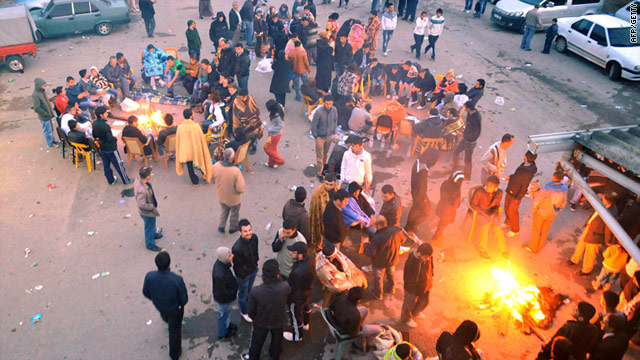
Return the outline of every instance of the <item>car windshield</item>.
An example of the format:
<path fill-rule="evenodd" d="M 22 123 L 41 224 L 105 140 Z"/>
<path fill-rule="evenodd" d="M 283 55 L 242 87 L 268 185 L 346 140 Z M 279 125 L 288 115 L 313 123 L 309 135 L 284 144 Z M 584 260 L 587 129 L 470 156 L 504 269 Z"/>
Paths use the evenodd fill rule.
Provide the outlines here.
<path fill-rule="evenodd" d="M 629 47 L 640 46 L 640 43 L 631 43 L 631 27 L 623 27 L 619 28 L 608 28 L 609 38 L 612 47 Z"/>
<path fill-rule="evenodd" d="M 527 4 L 532 5 L 540 4 L 542 2 L 539 0 L 519 0 Z"/>

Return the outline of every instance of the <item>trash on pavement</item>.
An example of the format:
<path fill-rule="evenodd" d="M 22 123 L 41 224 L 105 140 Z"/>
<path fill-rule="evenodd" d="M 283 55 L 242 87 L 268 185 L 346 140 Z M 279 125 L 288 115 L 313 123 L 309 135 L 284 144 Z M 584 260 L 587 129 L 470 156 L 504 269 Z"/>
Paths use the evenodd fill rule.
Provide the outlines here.
<path fill-rule="evenodd" d="M 515 112 L 516 110 L 515 106 L 514 108 L 513 106 L 510 110 Z"/>
<path fill-rule="evenodd" d="M 147 325 L 151 325 L 152 324 L 152 320 L 148 320 L 146 323 Z"/>
<path fill-rule="evenodd" d="M 69 242 L 65 245 L 69 246 L 73 243 L 71 242 Z"/>
<path fill-rule="evenodd" d="M 110 272 L 102 272 L 101 275 L 103 277 L 109 276 L 110 274 Z"/>
<path fill-rule="evenodd" d="M 510 70 L 513 68 L 509 66 L 508 67 L 507 65 L 506 70 Z"/>
<path fill-rule="evenodd" d="M 92 276 L 92 280 L 94 280 L 99 278 L 101 274 L 99 272 L 98 274 L 95 274 Z"/>
<path fill-rule="evenodd" d="M 24 256 L 25 258 L 28 257 L 29 254 L 32 250 L 29 248 L 25 248 L 24 253 L 25 251 L 25 256 Z"/>
<path fill-rule="evenodd" d="M 132 217 L 132 215 L 131 214 L 127 214 L 123 217 L 127 219 Z"/>
<path fill-rule="evenodd" d="M 88 236 L 93 236 L 98 233 L 94 231 L 90 231 L 86 234 L 88 234 Z"/>
<path fill-rule="evenodd" d="M 49 190 L 51 190 L 55 188 L 55 185 L 53 184 L 48 184 L 47 186 Z"/>
<path fill-rule="evenodd" d="M 43 289 L 43 285 L 37 285 L 33 288 L 38 291 Z"/>
<path fill-rule="evenodd" d="M 273 222 L 271 221 L 266 225 L 265 230 L 269 231 L 272 226 Z"/>
<path fill-rule="evenodd" d="M 588 106 L 584 104 L 578 105 L 582 108 L 587 108 Z"/>
<path fill-rule="evenodd" d="M 125 199 L 121 199 L 120 201 L 119 199 L 119 204 L 121 205 L 125 204 L 126 200 Z"/>
<path fill-rule="evenodd" d="M 496 96 L 494 103 L 499 106 L 504 106 L 505 102 L 503 97 L 500 96 Z"/>
<path fill-rule="evenodd" d="M 291 191 L 296 191 L 297 187 L 298 186 L 292 185 L 287 188 Z"/>
<path fill-rule="evenodd" d="M 31 323 L 31 324 L 35 324 L 41 321 L 42 317 L 42 315 L 43 314 L 39 313 L 35 315 L 30 319 Z"/>
<path fill-rule="evenodd" d="M 33 267 L 37 267 L 38 265 L 38 263 L 34 263 L 30 266 Z"/>

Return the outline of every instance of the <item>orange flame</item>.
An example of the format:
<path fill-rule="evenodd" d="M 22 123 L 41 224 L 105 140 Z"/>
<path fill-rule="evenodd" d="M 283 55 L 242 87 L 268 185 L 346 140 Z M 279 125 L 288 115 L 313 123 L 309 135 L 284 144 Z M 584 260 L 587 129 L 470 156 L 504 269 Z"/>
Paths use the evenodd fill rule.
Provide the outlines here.
<path fill-rule="evenodd" d="M 533 321 L 537 323 L 543 320 L 545 316 L 541 309 L 539 298 L 540 292 L 538 288 L 532 285 L 522 286 L 518 283 L 508 270 L 501 270 L 496 268 L 492 268 L 491 272 L 497 281 L 498 289 L 493 296 L 493 300 L 499 300 L 501 304 L 510 310 L 512 316 L 518 321 L 523 322 L 523 315 L 525 315 Z"/>
<path fill-rule="evenodd" d="M 159 110 L 152 113 L 144 115 L 135 115 L 138 119 L 138 126 L 143 133 L 150 133 L 157 129 L 167 127 L 163 117 L 163 113 Z"/>

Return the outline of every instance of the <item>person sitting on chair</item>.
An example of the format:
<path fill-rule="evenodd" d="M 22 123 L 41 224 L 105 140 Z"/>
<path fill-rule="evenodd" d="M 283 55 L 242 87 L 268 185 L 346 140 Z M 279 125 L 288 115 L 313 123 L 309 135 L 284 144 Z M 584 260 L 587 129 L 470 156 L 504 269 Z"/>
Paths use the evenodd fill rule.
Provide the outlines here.
<path fill-rule="evenodd" d="M 311 99 L 310 105 L 314 105 L 318 103 L 319 99 L 328 94 L 328 93 L 318 88 L 314 77 L 310 77 L 301 87 L 301 91 L 303 95 Z"/>
<path fill-rule="evenodd" d="M 500 218 L 499 210 L 501 201 L 503 196 L 503 191 L 499 189 L 500 179 L 494 175 L 490 175 L 484 184 L 472 193 L 469 202 L 469 208 L 468 215 L 475 213 L 477 214 L 475 221 L 478 221 L 477 227 L 479 236 L 478 247 L 481 257 L 485 260 L 490 260 L 487 250 L 487 244 L 490 230 L 493 230 L 494 236 L 497 240 L 500 249 L 504 258 L 508 259 L 508 252 L 504 234 L 502 229 L 499 224 Z M 471 231 L 475 230 L 473 224 Z"/>
<path fill-rule="evenodd" d="M 416 136 L 420 136 L 422 138 L 437 139 L 442 138 L 443 121 L 442 120 L 437 109 L 433 108 L 430 111 L 430 116 L 426 119 L 414 125 L 413 132 Z"/>
<path fill-rule="evenodd" d="M 225 107 L 224 102 L 221 101 L 220 96 L 217 91 L 213 90 L 209 96 L 211 103 L 208 112 L 209 116 L 202 122 L 202 131 L 206 134 L 210 130 L 213 135 L 219 135 L 222 130 L 222 125 L 226 122 L 224 109 Z"/>
<path fill-rule="evenodd" d="M 71 130 L 68 124 L 70 120 L 75 120 L 78 122 L 79 126 L 88 136 L 92 136 L 92 123 L 84 116 L 82 111 L 76 101 L 71 100 L 68 104 L 66 109 L 66 113 L 61 117 L 60 126 L 66 135 Z"/>
<path fill-rule="evenodd" d="M 346 227 L 351 227 L 361 225 L 364 231 L 370 239 L 375 235 L 375 230 L 371 216 L 375 214 L 375 210 L 372 214 L 368 214 L 365 210 L 361 208 L 358 199 L 361 195 L 362 187 L 356 182 L 351 182 L 348 186 L 348 191 L 351 196 L 348 199 L 347 205 L 342 210 L 342 216 Z M 367 206 L 368 210 L 372 210 L 370 206 Z"/>
<path fill-rule="evenodd" d="M 359 302 L 363 298 L 364 290 L 360 285 L 349 289 L 348 293 L 342 293 L 336 296 L 330 306 L 331 315 L 337 330 L 343 335 L 356 336 L 360 334 L 368 338 L 372 338 L 378 335 L 381 331 L 380 325 L 364 324 L 365 320 L 368 315 L 368 309 L 363 306 L 359 306 Z"/>
<path fill-rule="evenodd" d="M 86 135 L 85 131 L 81 128 L 76 120 L 69 120 L 68 125 L 70 130 L 67 134 L 68 139 L 72 143 L 76 143 L 85 145 L 89 145 L 88 137 Z"/>
<path fill-rule="evenodd" d="M 173 114 L 165 114 L 164 118 L 165 124 L 168 126 L 159 132 L 157 142 L 160 155 L 163 155 L 163 151 L 165 148 L 164 143 L 167 137 L 171 135 L 175 135 L 177 132 L 177 126 L 173 125 Z M 170 157 L 173 158 L 173 154 L 171 154 Z"/>
<path fill-rule="evenodd" d="M 146 137 L 138 127 L 138 118 L 133 115 L 128 117 L 127 121 L 128 125 L 125 126 L 122 131 L 122 137 L 123 143 L 125 137 L 137 138 L 144 146 L 144 152 L 145 156 L 153 155 L 153 148 L 155 145 L 153 134 L 149 133 Z M 125 144 L 125 152 L 128 151 Z"/>

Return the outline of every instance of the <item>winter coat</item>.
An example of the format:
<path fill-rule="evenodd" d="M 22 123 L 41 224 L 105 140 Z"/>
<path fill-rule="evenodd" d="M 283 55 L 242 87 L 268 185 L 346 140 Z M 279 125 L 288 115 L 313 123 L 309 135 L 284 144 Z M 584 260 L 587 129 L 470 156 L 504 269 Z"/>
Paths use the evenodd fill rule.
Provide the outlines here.
<path fill-rule="evenodd" d="M 590 221 L 588 219 L 583 235 L 584 237 L 583 242 L 590 244 L 611 244 L 615 237 L 610 229 L 603 220 L 600 215 L 596 214 L 594 218 Z M 614 204 L 608 208 L 609 212 L 616 218 L 618 214 L 617 208 Z"/>
<path fill-rule="evenodd" d="M 276 255 L 276 259 L 278 263 L 279 267 L 280 274 L 283 276 L 288 277 L 292 268 L 294 261 L 289 252 L 288 246 L 292 245 L 297 242 L 302 242 L 306 244 L 306 240 L 302 234 L 297 231 L 294 233 L 292 237 L 285 237 L 283 234 L 283 229 L 280 229 L 277 233 L 272 244 L 272 250 Z"/>
<path fill-rule="evenodd" d="M 283 220 L 289 219 L 293 220 L 296 225 L 296 229 L 303 235 L 305 239 L 309 240 L 311 239 L 310 222 L 308 213 L 305 207 L 304 203 L 298 203 L 295 199 L 291 199 L 283 206 L 282 217 Z"/>
<path fill-rule="evenodd" d="M 47 82 L 40 78 L 36 78 L 34 81 L 34 90 L 32 94 L 33 106 L 34 111 L 38 116 L 39 120 L 49 120 L 55 116 L 55 114 L 50 103 L 45 94 L 45 90 L 41 87 Z"/>
<path fill-rule="evenodd" d="M 208 146 L 202 133 L 202 129 L 200 124 L 196 123 L 191 119 L 185 119 L 178 127 L 176 134 L 176 154 L 175 158 L 176 166 L 176 172 L 178 176 L 182 176 L 184 171 L 183 163 L 190 161 L 204 173 L 203 177 L 207 182 L 211 182 L 212 170 L 212 163 Z"/>
<path fill-rule="evenodd" d="M 162 76 L 165 68 L 168 56 L 164 51 L 154 46 L 154 51 L 150 52 L 145 48 L 142 59 L 142 71 L 146 77 L 156 76 Z M 106 77 L 111 81 L 111 80 L 108 74 L 105 74 Z"/>
<path fill-rule="evenodd" d="M 318 72 L 325 73 L 329 73 L 329 75 L 334 68 L 334 55 L 333 57 L 334 49 L 325 41 L 319 41 L 317 51 L 317 57 L 316 61 Z"/>
<path fill-rule="evenodd" d="M 521 163 L 512 175 L 510 176 L 508 184 L 505 190 L 506 194 L 510 195 L 517 199 L 521 199 L 524 197 L 528 190 L 529 185 L 534 176 L 537 171 L 537 168 L 535 162 L 530 165 L 525 165 L 525 163 Z"/>
<path fill-rule="evenodd" d="M 251 0 L 246 0 L 240 10 L 240 14 L 242 18 L 243 21 L 252 21 L 254 17 L 254 6 Z"/>
<path fill-rule="evenodd" d="M 372 258 L 372 265 L 377 268 L 386 268 L 397 265 L 399 261 L 400 247 L 404 241 L 405 237 L 401 229 L 395 226 L 390 226 L 377 230 L 371 241 L 371 250 L 368 255 Z"/>
<path fill-rule="evenodd" d="M 341 294 L 336 297 L 330 306 L 330 310 L 336 326 L 340 334 L 355 336 L 362 330 L 363 324 L 362 316 L 356 305 L 349 300 L 346 294 Z"/>
<path fill-rule="evenodd" d="M 417 250 L 413 250 L 409 255 L 405 264 L 403 277 L 404 281 L 404 289 L 405 291 L 417 296 L 421 296 L 430 290 L 432 286 L 433 272 L 433 258 L 429 256 L 429 260 L 424 263 L 417 253 Z"/>
<path fill-rule="evenodd" d="M 154 6 L 151 0 L 139 0 L 139 8 L 141 13 L 141 17 L 148 20 L 154 18 L 155 13 Z"/>
<path fill-rule="evenodd" d="M 229 46 L 225 49 L 219 49 L 220 53 L 219 61 L 218 62 L 217 69 L 220 74 L 225 74 L 232 77 L 235 75 L 235 69 L 236 55 L 233 49 Z"/>
<path fill-rule="evenodd" d="M 140 215 L 147 217 L 155 217 L 160 215 L 157 209 L 157 201 L 153 190 L 150 184 L 142 182 L 139 177 L 135 179 L 134 186 L 134 191 L 136 202 Z"/>
<path fill-rule="evenodd" d="M 299 260 L 295 261 L 289 274 L 288 280 L 291 290 L 288 300 L 288 303 L 303 303 L 310 297 L 314 280 L 316 276 L 315 269 L 314 259 L 311 255 Z"/>
<path fill-rule="evenodd" d="M 298 75 L 306 74 L 310 73 L 310 67 L 306 51 L 301 47 L 297 47 L 290 52 L 287 58 L 291 63 L 292 70 L 294 74 L 300 74 Z"/>
<path fill-rule="evenodd" d="M 151 300 L 158 311 L 162 313 L 172 311 L 185 306 L 188 301 L 188 293 L 182 277 L 168 270 L 149 271 L 145 276 L 142 293 L 145 297 Z"/>
<path fill-rule="evenodd" d="M 201 48 L 202 42 L 198 32 L 197 28 L 193 29 L 193 30 L 189 28 L 189 29 L 186 30 L 185 34 L 187 41 L 189 51 L 190 50 L 198 50 Z"/>
<path fill-rule="evenodd" d="M 229 27 L 226 20 L 226 17 L 223 12 L 218 12 L 216 16 L 216 20 L 212 21 L 209 31 L 209 39 L 213 42 L 215 47 L 217 48 L 219 38 L 227 38 L 229 35 Z M 220 17 L 224 17 L 222 21 L 218 21 Z"/>
<path fill-rule="evenodd" d="M 391 200 L 383 202 L 383 204 L 380 210 L 379 214 L 385 217 L 389 226 L 399 226 L 401 215 L 402 217 L 402 203 L 399 195 L 395 194 Z"/>
<path fill-rule="evenodd" d="M 353 59 L 353 54 L 352 47 L 347 41 L 343 46 L 340 42 L 336 42 L 335 47 L 335 56 L 334 60 L 336 64 L 347 66 L 350 65 Z"/>
<path fill-rule="evenodd" d="M 463 134 L 463 138 L 465 141 L 473 143 L 476 142 L 480 135 L 481 131 L 481 121 L 482 121 L 480 113 L 476 110 L 473 114 L 470 114 L 467 118 L 465 128 Z"/>
<path fill-rule="evenodd" d="M 253 234 L 251 239 L 247 240 L 240 238 L 236 241 L 232 248 L 233 258 L 233 267 L 236 277 L 240 280 L 244 280 L 258 268 L 259 255 L 258 254 L 258 239 L 257 235 Z"/>
<path fill-rule="evenodd" d="M 341 210 L 337 208 L 333 202 L 329 201 L 325 208 L 323 216 L 324 232 L 324 238 L 329 242 L 336 244 L 342 243 L 346 237 L 348 229 L 343 220 L 343 215 Z"/>
<path fill-rule="evenodd" d="M 229 26 L 230 32 L 235 32 L 239 24 L 240 20 L 238 13 L 235 12 L 232 8 L 229 12 Z"/>
<path fill-rule="evenodd" d="M 291 68 L 291 62 L 287 60 L 283 59 L 277 57 L 273 62 L 272 66 L 273 74 L 270 86 L 270 92 L 274 94 L 286 94 L 289 90 L 289 79 L 288 75 Z"/>
<path fill-rule="evenodd" d="M 336 129 L 338 121 L 338 115 L 337 110 L 335 106 L 329 110 L 324 106 L 319 106 L 315 112 L 311 124 L 311 132 L 313 137 L 315 138 L 319 137 L 324 139 L 328 138 L 333 135 Z"/>
<path fill-rule="evenodd" d="M 556 214 L 562 210 L 566 204 L 567 199 L 568 187 L 560 182 L 550 182 L 544 185 L 535 197 L 532 209 L 533 213 L 546 218 L 555 217 Z"/>
<path fill-rule="evenodd" d="M 236 300 L 237 296 L 238 286 L 237 281 L 231 270 L 232 263 L 227 264 L 218 260 L 215 261 L 212 271 L 212 281 L 213 295 L 215 302 L 222 304 L 227 304 Z"/>
<path fill-rule="evenodd" d="M 447 223 L 451 223 L 455 222 L 456 213 L 461 201 L 461 183 L 456 183 L 452 178 L 448 178 L 441 184 L 440 191 L 440 199 L 436 208 L 436 213 L 440 218 L 440 220 Z"/>
<path fill-rule="evenodd" d="M 553 341 L 555 338 L 560 336 L 565 337 L 573 343 L 573 355 L 576 360 L 584 360 L 587 358 L 587 354 L 593 354 L 594 351 L 601 337 L 599 328 L 595 325 L 588 322 L 582 322 L 570 320 L 563 325 L 542 349 L 538 354 L 537 360 L 546 360 L 551 359 L 551 349 Z"/>
<path fill-rule="evenodd" d="M 241 77 L 245 77 L 250 75 L 250 69 L 251 61 L 249 57 L 249 53 L 246 49 L 238 56 L 236 55 L 234 66 L 234 72 L 236 76 Z"/>
<path fill-rule="evenodd" d="M 418 123 L 413 126 L 413 133 L 423 138 L 433 138 L 437 139 L 442 137 L 443 122 L 439 115 L 432 115 L 424 120 Z"/>
<path fill-rule="evenodd" d="M 358 286 L 367 287 L 367 279 L 363 272 L 345 255 L 338 250 L 335 256 L 336 260 L 341 264 L 343 271 L 340 271 L 321 251 L 316 254 L 316 263 L 315 267 L 318 279 L 323 286 L 333 293 L 338 293 L 346 291 L 353 287 Z"/>
<path fill-rule="evenodd" d="M 286 324 L 285 310 L 287 303 L 288 296 L 291 291 L 289 284 L 278 279 L 273 283 L 264 283 L 252 288 L 249 295 L 248 306 L 248 315 L 253 321 L 253 328 L 274 329 L 282 329 Z"/>
<path fill-rule="evenodd" d="M 383 13 L 381 21 L 381 26 L 382 30 L 394 30 L 397 26 L 397 21 L 398 17 L 396 12 L 387 10 Z"/>
<path fill-rule="evenodd" d="M 222 162 L 216 162 L 212 168 L 212 175 L 216 188 L 216 193 L 219 201 L 228 206 L 235 206 L 241 204 L 242 195 L 245 191 L 245 182 L 241 170 L 232 163 Z"/>

